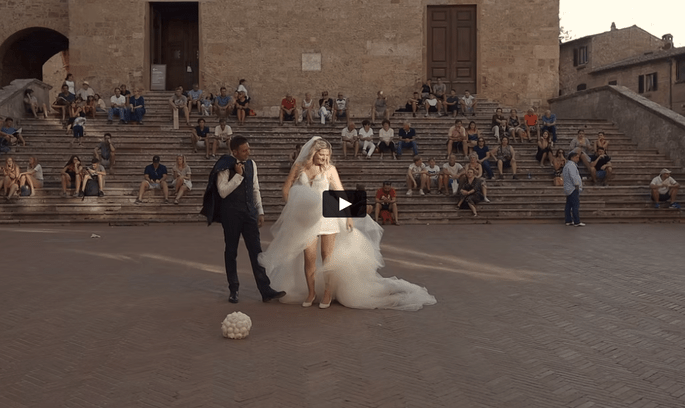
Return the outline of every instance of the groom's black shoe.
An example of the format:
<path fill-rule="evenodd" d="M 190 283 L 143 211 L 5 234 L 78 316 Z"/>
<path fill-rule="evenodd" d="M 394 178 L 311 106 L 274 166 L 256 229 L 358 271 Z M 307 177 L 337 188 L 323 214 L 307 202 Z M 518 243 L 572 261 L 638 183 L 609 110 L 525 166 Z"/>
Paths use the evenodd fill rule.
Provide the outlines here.
<path fill-rule="evenodd" d="M 271 291 L 267 293 L 268 294 L 262 296 L 263 302 L 268 302 L 273 299 L 278 299 L 283 297 L 287 294 L 286 293 L 285 291 L 279 291 L 271 290 Z"/>
<path fill-rule="evenodd" d="M 238 293 L 237 291 L 234 292 L 232 291 L 231 290 L 228 300 L 231 303 L 237 303 L 239 302 Z"/>

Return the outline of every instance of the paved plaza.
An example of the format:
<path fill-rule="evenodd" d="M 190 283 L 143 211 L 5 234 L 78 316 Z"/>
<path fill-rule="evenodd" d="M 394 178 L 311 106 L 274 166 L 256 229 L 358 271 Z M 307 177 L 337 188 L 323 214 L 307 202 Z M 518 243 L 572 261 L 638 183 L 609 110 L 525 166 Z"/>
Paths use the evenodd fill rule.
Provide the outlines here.
<path fill-rule="evenodd" d="M 455 225 L 387 227 L 383 240 L 384 276 L 397 276 L 427 287 L 439 302 L 416 312 L 348 309 L 337 304 L 326 310 L 259 301 L 244 245 L 239 256 L 240 304 L 228 304 L 221 226 L 163 225 L 144 227 L 111 227 L 103 225 L 50 226 L 1 226 L 0 236 L 0 407 L 419 407 L 544 407 L 617 407 L 648 408 L 685 407 L 685 236 L 682 225 L 665 224 L 564 226 L 560 225 Z M 242 311 L 252 318 L 253 328 L 247 340 L 231 340 L 221 337 L 220 322 L 232 311 Z M 267 228 L 262 228 L 265 247 L 271 238 Z"/>

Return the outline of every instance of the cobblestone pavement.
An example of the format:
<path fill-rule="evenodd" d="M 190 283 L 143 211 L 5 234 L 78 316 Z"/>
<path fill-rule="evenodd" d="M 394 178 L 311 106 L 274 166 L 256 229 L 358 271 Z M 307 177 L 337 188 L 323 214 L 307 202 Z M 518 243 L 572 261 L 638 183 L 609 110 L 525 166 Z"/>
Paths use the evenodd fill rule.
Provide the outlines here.
<path fill-rule="evenodd" d="M 0 407 L 545 407 L 621 407 L 644 408 L 685 406 L 685 236 L 682 225 L 590 225 L 582 229 L 557 225 L 484 225 L 387 227 L 383 243 L 386 265 L 383 276 L 395 275 L 426 286 L 439 302 L 418 312 L 349 309 L 336 304 L 326 310 L 260 302 L 244 248 L 240 254 L 241 303 L 228 304 L 220 226 L 185 225 L 140 227 L 76 226 L 0 226 Z M 246 340 L 223 339 L 219 325 L 227 313 L 238 310 L 252 316 L 253 330 Z M 263 229 L 263 241 L 269 241 L 268 229 Z"/>

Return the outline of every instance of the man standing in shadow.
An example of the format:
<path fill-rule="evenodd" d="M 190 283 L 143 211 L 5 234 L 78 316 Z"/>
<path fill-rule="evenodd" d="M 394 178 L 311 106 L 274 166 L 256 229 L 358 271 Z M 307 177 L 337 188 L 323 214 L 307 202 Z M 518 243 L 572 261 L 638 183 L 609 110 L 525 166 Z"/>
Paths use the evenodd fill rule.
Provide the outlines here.
<path fill-rule="evenodd" d="M 256 164 L 249 159 L 250 149 L 247 139 L 241 136 L 231 138 L 230 147 L 233 156 L 224 155 L 218 160 L 210 174 L 208 185 L 204 197 L 201 213 L 207 217 L 209 225 L 214 221 L 222 223 L 225 242 L 225 265 L 230 294 L 228 301 L 232 303 L 238 303 L 239 299 L 238 295 L 239 285 L 236 260 L 240 236 L 243 236 L 249 254 L 254 276 L 263 301 L 265 302 L 285 296 L 285 291 L 276 291 L 270 287 L 270 282 L 265 270 L 258 262 L 258 255 L 262 252 L 261 248 L 259 228 L 263 225 L 264 215 L 259 187 Z"/>

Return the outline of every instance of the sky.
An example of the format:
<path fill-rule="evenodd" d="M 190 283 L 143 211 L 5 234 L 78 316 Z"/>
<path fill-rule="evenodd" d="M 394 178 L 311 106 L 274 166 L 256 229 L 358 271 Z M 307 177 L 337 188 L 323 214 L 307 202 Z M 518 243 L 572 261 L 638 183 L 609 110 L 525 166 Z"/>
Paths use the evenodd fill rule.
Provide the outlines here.
<path fill-rule="evenodd" d="M 618 29 L 636 25 L 659 38 L 664 34 L 669 33 L 673 35 L 675 47 L 685 46 L 685 25 L 682 20 L 685 15 L 685 0 L 583 0 L 560 0 L 560 24 L 564 29 L 570 31 L 571 39 L 579 38 L 589 35 L 604 32 L 609 30 L 613 21 Z"/>

